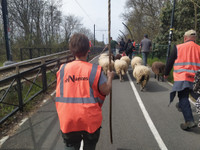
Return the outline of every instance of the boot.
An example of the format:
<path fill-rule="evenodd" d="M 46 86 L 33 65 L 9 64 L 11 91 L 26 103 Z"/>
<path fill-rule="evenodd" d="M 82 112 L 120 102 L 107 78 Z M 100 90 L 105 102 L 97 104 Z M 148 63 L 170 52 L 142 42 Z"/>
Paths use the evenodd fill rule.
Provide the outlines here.
<path fill-rule="evenodd" d="M 180 126 L 182 130 L 188 130 L 189 130 L 189 129 L 197 127 L 197 124 L 193 121 L 188 121 L 190 122 L 182 123 Z"/>

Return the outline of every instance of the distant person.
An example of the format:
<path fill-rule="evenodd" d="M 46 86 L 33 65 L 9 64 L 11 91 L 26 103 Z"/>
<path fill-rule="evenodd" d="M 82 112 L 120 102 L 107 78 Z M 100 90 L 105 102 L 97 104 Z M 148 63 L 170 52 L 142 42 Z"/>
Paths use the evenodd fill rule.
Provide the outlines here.
<path fill-rule="evenodd" d="M 132 58 L 132 54 L 133 50 L 132 52 L 133 48 L 133 44 L 131 40 L 132 39 L 128 39 L 127 43 L 126 44 L 126 54 L 131 60 Z"/>
<path fill-rule="evenodd" d="M 108 95 L 112 86 L 112 80 L 114 76 L 114 72 L 107 72 L 107 77 L 103 74 L 101 66 L 97 65 L 86 62 L 87 56 L 89 49 L 89 41 L 87 37 L 83 34 L 75 33 L 70 39 L 69 48 L 75 57 L 75 61 L 62 65 L 57 73 L 56 99 L 55 97 L 56 108 L 58 115 L 60 123 L 60 127 L 66 150 L 79 150 L 82 139 L 84 144 L 83 147 L 84 150 L 95 150 L 96 145 L 98 141 L 100 135 L 100 131 L 102 120 L 102 112 L 101 108 L 103 104 L 106 95 Z"/>
<path fill-rule="evenodd" d="M 121 41 L 119 43 L 119 53 L 122 54 L 124 50 L 125 42 L 123 38 L 121 38 Z"/>
<path fill-rule="evenodd" d="M 133 46 L 132 53 L 132 59 L 136 54 L 136 43 L 133 39 L 132 42 Z"/>
<path fill-rule="evenodd" d="M 144 37 L 140 44 L 140 51 L 142 54 L 143 63 L 146 67 L 147 63 L 147 61 L 148 55 L 151 50 L 151 48 L 152 44 L 150 39 L 148 39 L 148 35 L 146 34 L 144 34 Z"/>
<path fill-rule="evenodd" d="M 181 129 L 186 130 L 188 130 L 197 126 L 195 122 L 194 123 L 194 118 L 192 113 L 191 106 L 189 100 L 189 94 L 192 92 L 195 73 L 200 69 L 200 64 L 199 66 L 200 60 L 200 46 L 195 43 L 197 36 L 196 31 L 192 30 L 190 30 L 184 33 L 184 43 L 176 46 L 174 46 L 172 53 L 171 53 L 166 65 L 165 74 L 165 78 L 167 78 L 173 66 L 173 74 L 174 82 L 173 86 L 172 91 L 170 94 L 170 102 L 172 102 L 176 94 L 177 91 L 178 94 L 179 102 L 177 106 L 182 111 L 185 121 L 185 122 L 180 125 Z"/>
<path fill-rule="evenodd" d="M 87 57 L 87 63 L 89 61 L 89 57 L 91 50 L 92 45 L 93 45 L 91 41 L 89 41 L 89 49 Z"/>
<path fill-rule="evenodd" d="M 116 55 L 116 47 L 118 44 L 119 43 L 111 38 L 113 37 L 110 37 L 111 41 L 110 45 L 112 54 L 113 54 L 115 58 Z"/>

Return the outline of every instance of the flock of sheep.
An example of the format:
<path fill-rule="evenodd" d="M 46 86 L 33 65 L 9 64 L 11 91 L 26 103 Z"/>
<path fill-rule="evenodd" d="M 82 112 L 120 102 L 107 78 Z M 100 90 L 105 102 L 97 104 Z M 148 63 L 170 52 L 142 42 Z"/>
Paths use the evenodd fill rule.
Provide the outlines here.
<path fill-rule="evenodd" d="M 126 73 L 128 70 L 130 64 L 133 70 L 133 76 L 136 80 L 136 84 L 140 84 L 140 89 L 142 92 L 148 82 L 150 77 L 151 69 L 148 67 L 143 65 L 143 62 L 141 57 L 137 56 L 133 57 L 131 61 L 128 56 L 122 56 L 119 54 L 118 54 L 114 57 L 113 55 L 112 57 L 110 66 L 113 71 L 114 69 L 116 73 L 119 77 L 120 81 L 123 81 L 123 77 Z M 154 72 L 155 76 L 159 82 L 160 77 L 164 82 L 164 77 L 165 64 L 157 61 L 152 64 L 152 71 Z M 100 55 L 98 62 L 99 64 L 102 68 L 106 75 L 109 68 L 109 55 L 106 53 L 104 53 Z"/>

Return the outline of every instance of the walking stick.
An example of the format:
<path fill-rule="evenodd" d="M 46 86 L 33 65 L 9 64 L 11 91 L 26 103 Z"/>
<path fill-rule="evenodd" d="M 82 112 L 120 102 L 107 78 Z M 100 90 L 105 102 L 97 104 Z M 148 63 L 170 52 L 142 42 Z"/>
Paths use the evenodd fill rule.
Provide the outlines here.
<path fill-rule="evenodd" d="M 112 71 L 111 62 L 111 47 L 110 42 L 111 44 L 110 33 L 110 25 L 111 27 L 110 23 L 111 25 L 110 12 L 110 0 L 108 0 L 108 32 L 109 44 L 108 49 L 109 47 L 109 70 Z M 112 88 L 110 91 L 110 111 L 109 112 L 110 116 L 109 114 L 110 118 L 109 117 L 110 124 L 110 138 L 111 144 L 113 144 L 112 129 Z"/>

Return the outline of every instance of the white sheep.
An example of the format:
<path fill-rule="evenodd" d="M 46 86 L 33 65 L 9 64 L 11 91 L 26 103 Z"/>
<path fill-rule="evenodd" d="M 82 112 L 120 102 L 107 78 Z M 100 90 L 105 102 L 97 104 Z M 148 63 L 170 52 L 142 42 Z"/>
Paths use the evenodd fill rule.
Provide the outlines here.
<path fill-rule="evenodd" d="M 130 61 L 131 61 L 129 57 L 127 56 L 123 56 L 119 59 L 121 60 L 125 60 L 128 66 L 130 65 Z"/>
<path fill-rule="evenodd" d="M 164 77 L 165 65 L 163 62 L 156 61 L 154 62 L 153 62 L 152 66 L 152 70 L 155 74 L 154 78 L 155 76 L 155 80 L 157 77 L 158 82 L 161 76 L 161 80 L 164 81 Z"/>
<path fill-rule="evenodd" d="M 99 57 L 99 59 L 106 57 L 109 57 L 109 54 L 107 53 L 102 53 Z"/>
<path fill-rule="evenodd" d="M 147 66 L 141 65 L 135 65 L 135 67 L 133 71 L 133 76 L 136 80 L 136 83 L 141 85 L 140 91 L 141 90 L 142 92 L 144 88 L 148 82 L 150 77 L 150 70 Z"/>
<path fill-rule="evenodd" d="M 131 66 L 134 71 L 135 65 L 142 65 L 143 63 L 143 61 L 141 57 L 137 56 L 136 56 L 132 58 L 131 62 Z"/>
<path fill-rule="evenodd" d="M 125 60 L 121 60 L 117 59 L 116 61 L 115 59 L 114 65 L 115 71 L 118 76 L 119 76 L 121 82 L 122 80 L 123 82 L 123 77 L 126 73 L 128 69 L 128 66 Z"/>
<path fill-rule="evenodd" d="M 102 68 L 106 76 L 107 74 L 107 72 L 109 68 L 109 56 L 103 55 L 99 57 L 101 58 L 98 60 L 99 65 L 102 67 Z M 114 62 L 115 61 L 111 60 L 111 67 L 112 71 L 114 68 Z"/>

